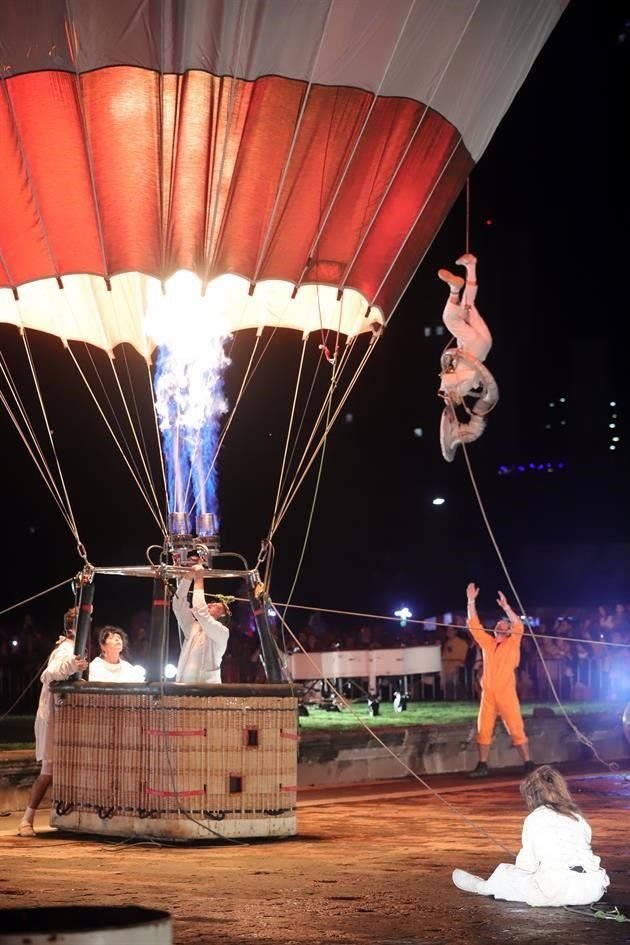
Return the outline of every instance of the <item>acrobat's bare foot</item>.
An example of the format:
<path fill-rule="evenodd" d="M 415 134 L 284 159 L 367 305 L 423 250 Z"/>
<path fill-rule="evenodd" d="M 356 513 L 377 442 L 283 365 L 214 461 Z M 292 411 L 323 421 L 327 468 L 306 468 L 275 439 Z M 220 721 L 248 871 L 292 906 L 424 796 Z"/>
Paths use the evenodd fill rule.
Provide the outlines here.
<path fill-rule="evenodd" d="M 457 295 L 465 285 L 465 280 L 461 277 L 453 274 L 449 271 L 445 269 L 440 269 L 438 272 L 438 277 L 449 285 L 451 293 Z"/>
<path fill-rule="evenodd" d="M 456 261 L 456 265 L 466 266 L 475 265 L 477 262 L 477 258 L 472 254 L 468 253 L 459 257 Z"/>

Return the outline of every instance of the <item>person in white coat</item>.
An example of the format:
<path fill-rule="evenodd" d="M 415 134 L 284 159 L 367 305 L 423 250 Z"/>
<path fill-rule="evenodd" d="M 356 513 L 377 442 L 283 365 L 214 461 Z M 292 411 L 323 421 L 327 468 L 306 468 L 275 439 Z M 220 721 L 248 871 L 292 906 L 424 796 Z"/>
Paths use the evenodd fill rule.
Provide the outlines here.
<path fill-rule="evenodd" d="M 131 663 L 124 657 L 128 656 L 128 641 L 127 634 L 120 628 L 113 626 L 106 626 L 99 631 L 98 640 L 100 651 L 100 656 L 94 658 L 89 665 L 89 682 L 121 683 L 126 682 L 143 683 L 145 679 L 145 671 L 143 667 Z"/>
<path fill-rule="evenodd" d="M 455 885 L 462 890 L 507 901 L 522 902 L 539 907 L 585 905 L 596 902 L 603 896 L 609 884 L 609 877 L 591 847 L 591 828 L 573 801 L 564 778 L 552 766 L 544 765 L 534 770 L 521 784 L 520 791 L 530 812 L 523 823 L 522 846 L 514 864 L 499 864 L 487 880 L 459 869 L 453 871 L 452 878 Z"/>
<path fill-rule="evenodd" d="M 27 808 L 18 829 L 18 835 L 22 837 L 36 837 L 34 826 L 35 814 L 52 781 L 54 752 L 54 696 L 50 688 L 50 683 L 67 679 L 75 673 L 87 669 L 89 663 L 83 657 L 74 655 L 74 647 L 77 613 L 77 608 L 71 608 L 64 616 L 64 633 L 57 641 L 41 677 L 42 686 L 35 724 L 36 760 L 41 762 L 41 770 L 32 787 Z"/>
<path fill-rule="evenodd" d="M 184 638 L 182 648 L 177 667 L 175 682 L 191 685 L 202 683 L 221 683 L 220 669 L 223 656 L 227 647 L 229 636 L 229 629 L 220 621 L 226 619 L 229 615 L 228 607 L 224 602 L 217 600 L 208 604 L 205 599 L 203 577 L 203 566 L 199 562 L 193 566 L 191 576 L 183 578 L 179 581 L 173 603 L 173 610 Z M 191 584 L 191 578 L 194 577 L 192 608 L 188 602 L 188 595 Z"/>

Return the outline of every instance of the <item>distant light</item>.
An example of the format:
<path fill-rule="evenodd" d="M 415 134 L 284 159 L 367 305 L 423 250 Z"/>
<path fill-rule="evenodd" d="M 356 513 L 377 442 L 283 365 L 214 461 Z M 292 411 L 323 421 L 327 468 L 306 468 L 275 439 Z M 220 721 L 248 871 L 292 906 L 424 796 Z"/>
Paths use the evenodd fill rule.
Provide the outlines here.
<path fill-rule="evenodd" d="M 351 413 L 346 413 L 344 418 L 346 423 L 349 424 L 353 423 L 353 414 Z"/>
<path fill-rule="evenodd" d="M 546 424 L 545 427 L 545 429 L 550 430 L 551 428 L 551 424 Z"/>
<path fill-rule="evenodd" d="M 437 497 L 432 500 L 432 504 L 436 506 L 440 506 L 444 504 L 446 500 L 442 497 Z"/>
<path fill-rule="evenodd" d="M 423 428 L 421 427 L 415 427 L 413 431 L 414 436 L 418 438 L 422 438 L 423 436 Z"/>
<path fill-rule="evenodd" d="M 561 420 L 560 423 L 560 425 L 566 425 L 566 420 Z"/>
<path fill-rule="evenodd" d="M 612 438 L 612 442 L 618 442 L 620 441 L 620 437 L 618 436 L 613 436 Z"/>
<path fill-rule="evenodd" d="M 487 218 L 484 222 L 485 226 L 491 226 L 493 225 L 493 221 L 491 218 Z"/>
<path fill-rule="evenodd" d="M 444 335 L 444 327 L 443 325 L 439 325 L 435 327 L 435 332 L 436 336 L 440 336 Z"/>
<path fill-rule="evenodd" d="M 617 419 L 617 415 L 618 416 L 616 413 L 612 413 L 611 416 L 612 419 Z"/>
<path fill-rule="evenodd" d="M 267 611 L 267 615 L 271 618 L 275 618 L 276 614 L 276 610 L 272 607 L 268 607 Z"/>
<path fill-rule="evenodd" d="M 554 408 L 555 406 L 555 402 L 550 402 L 549 405 L 549 407 Z"/>
<path fill-rule="evenodd" d="M 560 403 L 564 403 L 566 402 L 566 398 L 565 397 L 562 397 L 558 399 Z"/>
<path fill-rule="evenodd" d="M 616 424 L 614 423 L 610 423 L 609 426 L 610 429 L 614 429 L 616 428 Z"/>
<path fill-rule="evenodd" d="M 18 645 L 18 641 L 14 639 L 14 640 L 11 641 L 11 645 L 14 647 L 17 647 Z"/>
<path fill-rule="evenodd" d="M 400 622 L 400 626 L 402 627 L 406 626 L 407 620 L 412 617 L 412 612 L 406 606 L 402 606 L 402 607 L 394 612 L 394 616 L 398 617 Z"/>
<path fill-rule="evenodd" d="M 431 327 L 427 326 L 425 326 L 423 330 L 424 337 L 430 337 L 432 333 L 432 331 Z"/>
<path fill-rule="evenodd" d="M 613 444 L 612 443 L 609 447 L 610 450 L 616 450 L 616 446 Z"/>
<path fill-rule="evenodd" d="M 616 403 L 615 401 L 611 401 L 609 404 L 609 406 L 614 407 L 616 407 Z"/>
<path fill-rule="evenodd" d="M 175 665 L 168 663 L 164 668 L 164 677 L 167 679 L 171 679 L 175 678 L 177 672 L 177 668 Z"/>

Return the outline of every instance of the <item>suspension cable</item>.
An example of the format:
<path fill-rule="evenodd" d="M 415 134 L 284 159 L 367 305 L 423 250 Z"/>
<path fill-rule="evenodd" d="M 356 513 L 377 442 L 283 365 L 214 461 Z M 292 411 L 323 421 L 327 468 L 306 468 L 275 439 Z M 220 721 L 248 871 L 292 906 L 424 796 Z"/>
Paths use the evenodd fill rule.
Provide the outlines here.
<path fill-rule="evenodd" d="M 510 574 L 489 521 L 476 481 L 465 444 L 461 443 L 469 476 L 485 526 L 503 572 L 528 629 L 529 633 L 532 637 L 554 698 L 563 716 L 579 741 L 590 749 L 597 761 L 610 770 L 614 770 L 619 766 L 614 762 L 607 762 L 599 754 L 592 741 L 585 736 L 572 721 L 569 717 L 561 701 L 548 669 L 542 650 L 532 630 L 531 625 Z"/>
<path fill-rule="evenodd" d="M 131 474 L 144 500 L 160 531 L 164 532 L 164 527 L 159 512 L 154 509 L 146 492 L 143 485 L 136 474 L 118 439 L 97 398 L 86 376 L 69 344 L 65 347 L 94 402 L 112 438 Z"/>
<path fill-rule="evenodd" d="M 26 329 L 22 329 L 20 333 L 22 338 L 33 380 L 43 418 L 48 435 L 58 474 L 68 515 L 68 520 L 71 524 L 71 529 L 78 545 L 82 545 L 65 482 L 55 445 L 53 437 L 53 433 L 49 423 L 47 412 L 45 407 L 37 374 L 28 341 Z"/>

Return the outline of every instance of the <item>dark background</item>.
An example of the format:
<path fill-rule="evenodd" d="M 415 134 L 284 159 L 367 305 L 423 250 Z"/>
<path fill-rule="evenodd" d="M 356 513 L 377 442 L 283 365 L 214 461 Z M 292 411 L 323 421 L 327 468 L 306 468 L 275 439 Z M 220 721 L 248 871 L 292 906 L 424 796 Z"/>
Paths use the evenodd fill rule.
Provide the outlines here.
<path fill-rule="evenodd" d="M 482 505 L 508 572 L 526 608 L 584 606 L 630 600 L 627 296 L 627 156 L 622 144 L 627 130 L 630 17 L 627 4 L 572 0 L 470 179 L 470 249 L 479 257 L 479 306 L 495 337 L 487 363 L 499 383 L 501 399 L 482 438 L 469 447 L 472 479 L 460 449 L 451 465 L 441 458 L 438 434 L 441 403 L 437 397 L 439 358 L 447 338 L 437 335 L 446 289 L 436 276 L 438 267 L 451 267 L 466 247 L 466 194 L 460 197 L 422 264 L 330 436 L 319 490 L 313 470 L 299 499 L 277 533 L 272 598 L 283 602 L 294 580 L 316 491 L 313 519 L 293 599 L 308 606 L 387 614 L 404 603 L 419 617 L 461 608 L 466 581 L 478 581 L 491 604 L 497 587 L 509 586 L 481 512 Z M 49 337 L 31 337 L 68 488 L 91 562 L 102 565 L 145 563 L 145 549 L 161 537 L 59 342 Z M 274 343 L 254 379 L 219 461 L 222 548 L 243 553 L 253 565 L 271 517 L 300 343 L 288 334 Z M 3 585 L 1 609 L 72 575 L 81 565 L 69 532 L 3 411 Z M 96 622 L 123 622 L 150 601 L 149 581 L 98 579 Z M 6 625 L 21 624 L 26 612 L 45 622 L 72 603 L 67 587 L 0 618 Z M 146 397 L 146 368 L 132 353 L 118 352 L 116 365 L 123 376 L 129 370 L 145 427 L 150 427 L 151 406 Z M 234 370 L 226 380 L 232 403 L 252 339 L 238 337 L 232 351 Z M 23 352 L 13 330 L 2 329 L 2 350 L 18 376 L 23 372 Z M 447 501 L 439 507 L 431 503 L 438 494 Z"/>

